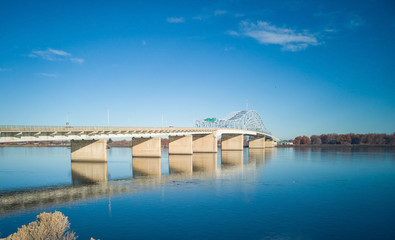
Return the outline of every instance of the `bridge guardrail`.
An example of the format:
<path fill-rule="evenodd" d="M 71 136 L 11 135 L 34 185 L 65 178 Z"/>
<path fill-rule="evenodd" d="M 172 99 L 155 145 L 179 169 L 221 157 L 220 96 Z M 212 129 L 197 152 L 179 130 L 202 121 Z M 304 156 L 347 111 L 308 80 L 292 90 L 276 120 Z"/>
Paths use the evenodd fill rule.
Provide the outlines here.
<path fill-rule="evenodd" d="M 217 130 L 213 128 L 198 128 L 176 127 L 119 127 L 97 126 L 46 126 L 12 125 L 0 125 L 0 131 L 7 132 L 11 132 L 22 131 L 20 132 L 29 131 L 40 131 L 44 132 L 67 131 L 137 131 L 150 131 L 171 130 L 176 132 L 179 131 L 209 131 L 211 132 Z"/>
<path fill-rule="evenodd" d="M 97 126 L 40 126 L 18 125 L 0 125 L 0 132 L 79 132 L 77 131 L 86 132 L 107 131 L 112 132 L 121 131 L 129 131 L 125 134 L 135 134 L 139 132 L 156 133 L 185 133 L 185 132 L 198 134 L 204 132 L 222 132 L 235 133 L 246 132 L 242 134 L 253 135 L 265 135 L 274 139 L 281 142 L 281 140 L 267 133 L 255 131 L 244 129 L 220 128 L 203 128 L 193 127 L 189 128 L 185 127 L 119 127 Z"/>

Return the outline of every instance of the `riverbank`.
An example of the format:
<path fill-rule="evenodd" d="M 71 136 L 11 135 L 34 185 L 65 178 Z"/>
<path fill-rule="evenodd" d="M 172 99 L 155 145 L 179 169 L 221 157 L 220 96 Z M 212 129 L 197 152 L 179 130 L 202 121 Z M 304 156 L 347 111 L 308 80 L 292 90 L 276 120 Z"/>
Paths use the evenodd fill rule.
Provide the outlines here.
<path fill-rule="evenodd" d="M 367 147 L 384 147 L 395 148 L 395 145 L 383 144 L 302 144 L 298 145 L 277 145 L 277 147 L 282 148 L 348 148 Z"/>

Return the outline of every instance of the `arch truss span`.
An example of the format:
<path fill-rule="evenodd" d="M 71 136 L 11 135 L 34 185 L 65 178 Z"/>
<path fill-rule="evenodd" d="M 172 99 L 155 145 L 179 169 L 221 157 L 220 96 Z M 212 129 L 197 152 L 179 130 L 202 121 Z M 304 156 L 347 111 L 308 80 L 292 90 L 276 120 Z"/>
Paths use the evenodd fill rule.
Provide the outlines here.
<path fill-rule="evenodd" d="M 225 128 L 242 129 L 260 132 L 265 133 L 271 135 L 271 132 L 267 130 L 260 116 L 257 112 L 253 110 L 247 111 L 238 111 L 232 112 L 222 119 L 209 118 L 201 120 L 197 120 L 194 127 L 203 128 Z"/>

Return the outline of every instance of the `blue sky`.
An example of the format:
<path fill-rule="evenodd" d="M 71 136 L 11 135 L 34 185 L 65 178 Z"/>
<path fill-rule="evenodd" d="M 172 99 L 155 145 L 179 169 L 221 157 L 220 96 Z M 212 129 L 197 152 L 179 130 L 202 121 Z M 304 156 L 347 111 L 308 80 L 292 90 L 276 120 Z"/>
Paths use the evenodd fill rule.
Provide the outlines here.
<path fill-rule="evenodd" d="M 88 1 L 1 1 L 0 7 L 0 125 L 65 125 L 67 114 L 71 125 L 107 125 L 107 111 L 112 126 L 162 126 L 162 115 L 164 126 L 193 126 L 194 120 L 209 117 L 221 118 L 232 111 L 245 109 L 248 99 L 249 108 L 258 111 L 268 129 L 275 135 L 285 139 L 297 136 L 327 133 L 369 132 L 394 133 L 395 126 L 395 1 L 316 1 Z"/>

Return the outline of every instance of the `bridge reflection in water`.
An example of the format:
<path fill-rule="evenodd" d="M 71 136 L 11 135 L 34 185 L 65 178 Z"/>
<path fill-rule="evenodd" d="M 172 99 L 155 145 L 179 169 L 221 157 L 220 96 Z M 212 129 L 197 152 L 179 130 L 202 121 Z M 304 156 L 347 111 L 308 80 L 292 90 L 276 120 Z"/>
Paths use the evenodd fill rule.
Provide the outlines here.
<path fill-rule="evenodd" d="M 159 157 L 133 157 L 132 164 L 133 176 L 134 178 L 140 176 L 155 176 L 160 177 L 161 175 L 161 158 Z"/>
<path fill-rule="evenodd" d="M 173 182 L 174 181 L 223 178 L 237 178 L 241 176 L 244 178 L 255 178 L 264 172 L 262 168 L 270 161 L 276 151 L 275 147 L 270 149 L 250 149 L 246 151 L 221 151 L 221 158 L 219 161 L 217 153 L 195 153 L 191 155 L 169 155 L 168 161 L 169 175 L 161 175 L 162 161 L 165 160 L 157 157 L 152 158 L 142 157 L 133 157 L 132 162 L 133 179 L 114 180 L 108 181 L 108 170 L 107 163 L 97 162 L 71 162 L 72 185 L 53 187 L 49 187 L 27 191 L 12 191 L 0 193 L 0 214 L 5 214 L 12 213 L 16 211 L 32 209 L 85 199 L 100 198 L 116 194 L 137 192 L 145 188 Z M 222 167 L 217 167 L 220 160 Z"/>
<path fill-rule="evenodd" d="M 248 164 L 254 164 L 258 166 L 266 164 L 265 163 L 265 157 L 271 149 L 249 149 L 249 153 Z M 268 159 L 272 158 L 270 157 L 272 156 L 268 156 Z M 277 150 L 276 148 L 275 150 Z"/>
<path fill-rule="evenodd" d="M 221 159 L 222 168 L 237 166 L 242 166 L 243 162 L 243 151 L 222 151 L 221 154 L 222 154 Z"/>
<path fill-rule="evenodd" d="M 179 174 L 189 176 L 191 176 L 193 172 L 193 156 L 191 155 L 176 155 L 170 154 L 169 157 L 169 174 Z"/>
<path fill-rule="evenodd" d="M 218 154 L 216 153 L 194 153 L 193 156 L 193 171 L 194 175 L 198 175 L 204 173 L 210 175 L 216 175 Z"/>
<path fill-rule="evenodd" d="M 94 162 L 88 161 L 84 162 L 78 161 L 71 161 L 71 165 L 72 181 L 73 184 L 83 184 L 101 182 L 107 182 L 107 177 L 108 173 L 107 166 L 107 162 Z"/>

